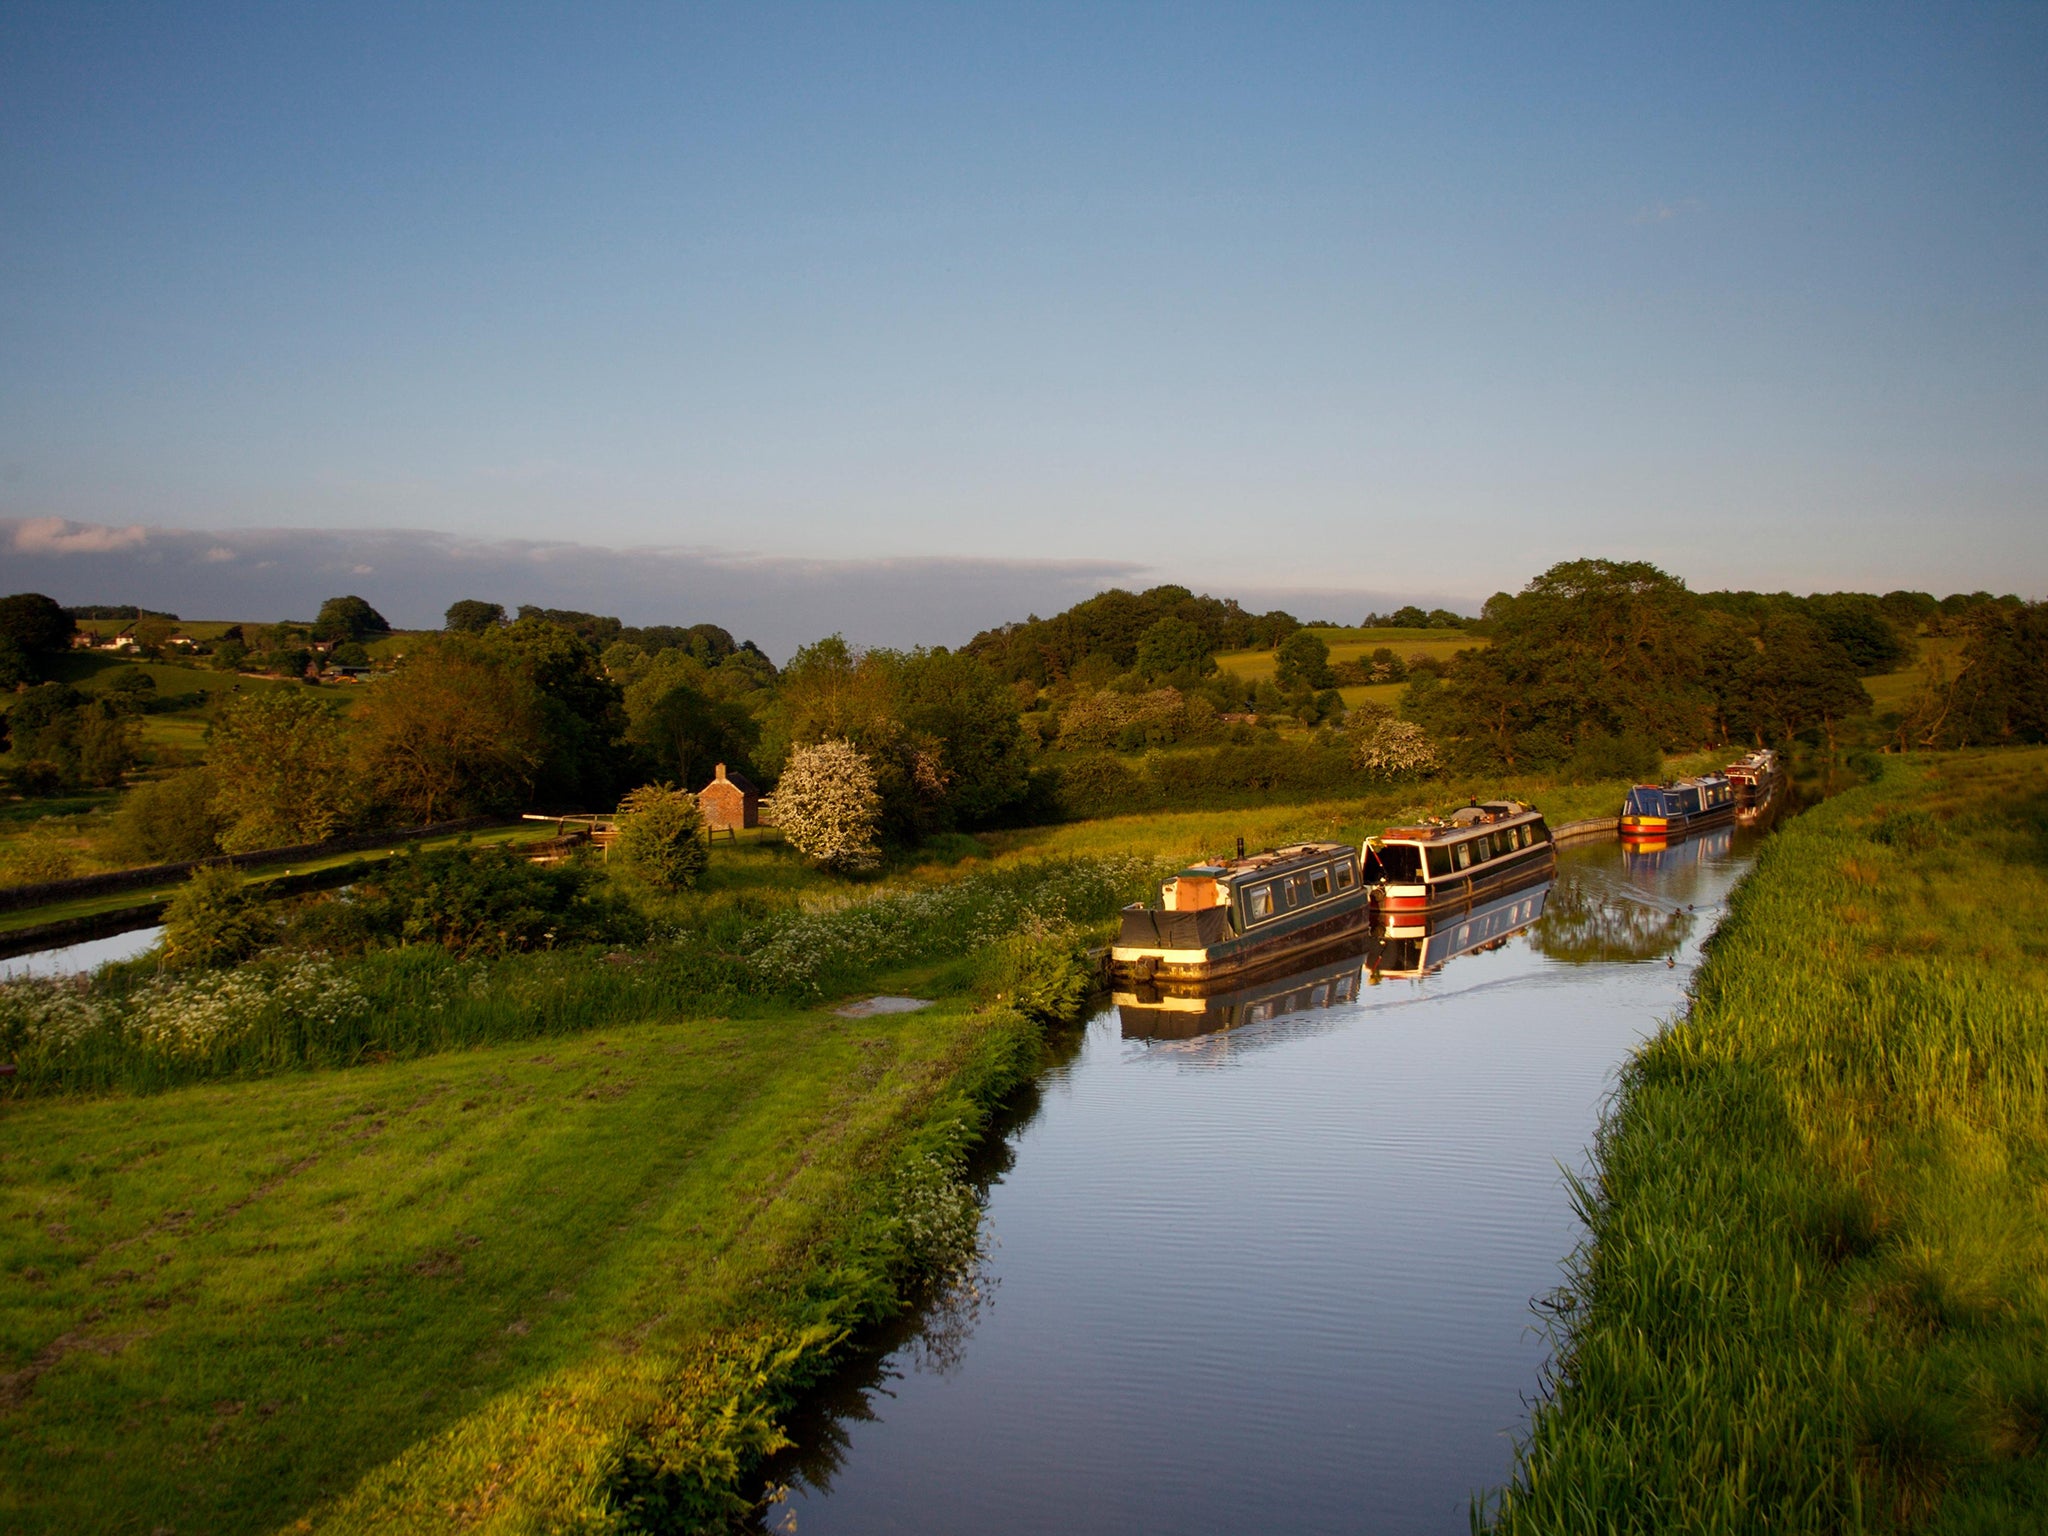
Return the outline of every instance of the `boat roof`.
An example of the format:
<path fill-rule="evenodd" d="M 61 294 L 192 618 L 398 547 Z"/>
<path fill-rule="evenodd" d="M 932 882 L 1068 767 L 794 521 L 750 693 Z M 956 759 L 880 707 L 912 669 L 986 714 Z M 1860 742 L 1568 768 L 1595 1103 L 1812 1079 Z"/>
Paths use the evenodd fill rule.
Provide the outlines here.
<path fill-rule="evenodd" d="M 1268 850 L 1238 858 L 1222 859 L 1188 867 L 1179 872 L 1180 877 L 1232 880 L 1257 877 L 1353 854 L 1350 844 L 1331 842 L 1309 842 Z"/>
<path fill-rule="evenodd" d="M 1406 827 L 1390 827 L 1381 832 L 1380 841 L 1397 840 L 1408 842 L 1449 841 L 1475 835 L 1489 828 L 1511 820 L 1535 819 L 1539 813 L 1522 801 L 1483 801 L 1457 810 L 1449 818 Z"/>
<path fill-rule="evenodd" d="M 1718 782 L 1726 782 L 1726 775 L 1720 772 L 1716 772 L 1682 779 L 1663 784 L 1641 783 L 1633 787 L 1640 789 L 1677 790 L 1696 787 L 1702 787 Z"/>

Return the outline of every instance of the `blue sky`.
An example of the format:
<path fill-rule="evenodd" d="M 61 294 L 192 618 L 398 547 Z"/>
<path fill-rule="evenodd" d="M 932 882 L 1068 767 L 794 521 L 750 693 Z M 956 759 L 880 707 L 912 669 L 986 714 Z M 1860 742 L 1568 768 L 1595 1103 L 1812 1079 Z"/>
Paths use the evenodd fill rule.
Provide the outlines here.
<path fill-rule="evenodd" d="M 0 5 L 0 517 L 157 529 L 422 529 L 444 537 L 727 552 L 769 561 L 1081 562 L 1222 591 L 1481 597 L 1583 553 L 1655 559 L 1699 586 L 2048 591 L 2048 6 L 1291 7 L 61 6 Z M 892 596 L 873 618 L 895 640 L 910 621 Z M 42 577 L 50 543 L 0 560 Z"/>

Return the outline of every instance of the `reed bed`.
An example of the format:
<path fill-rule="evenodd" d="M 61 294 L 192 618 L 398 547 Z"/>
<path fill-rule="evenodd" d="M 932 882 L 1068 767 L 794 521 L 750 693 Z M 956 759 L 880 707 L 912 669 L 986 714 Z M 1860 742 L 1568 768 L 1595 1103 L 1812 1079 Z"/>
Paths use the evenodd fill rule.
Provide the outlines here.
<path fill-rule="evenodd" d="M 2048 989 L 2048 753 L 2011 751 L 1889 762 L 1878 780 L 1803 816 L 1768 843 L 1710 945 L 1688 1008 L 1628 1063 L 1576 1199 L 1588 1233 L 1548 1306 L 1557 1353 L 1509 1488 L 1474 1520 L 1500 1532 L 2003 1531 L 2041 1528 L 2048 1497 Z"/>

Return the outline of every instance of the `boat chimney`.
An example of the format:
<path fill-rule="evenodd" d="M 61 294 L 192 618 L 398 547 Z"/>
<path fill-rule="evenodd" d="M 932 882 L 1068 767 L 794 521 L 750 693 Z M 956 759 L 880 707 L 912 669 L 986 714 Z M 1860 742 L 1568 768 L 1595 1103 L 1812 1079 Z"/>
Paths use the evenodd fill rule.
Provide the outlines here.
<path fill-rule="evenodd" d="M 1236 840 L 1236 854 L 1237 858 L 1241 859 L 1245 857 L 1245 842 L 1243 837 L 1239 836 Z"/>

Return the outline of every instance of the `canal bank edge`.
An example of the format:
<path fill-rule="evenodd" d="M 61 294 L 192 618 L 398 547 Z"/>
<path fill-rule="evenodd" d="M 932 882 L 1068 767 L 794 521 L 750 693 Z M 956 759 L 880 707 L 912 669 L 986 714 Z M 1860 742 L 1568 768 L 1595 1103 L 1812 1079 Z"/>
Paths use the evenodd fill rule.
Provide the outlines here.
<path fill-rule="evenodd" d="M 2047 1238 L 2036 1193 L 2048 1175 L 2048 998 L 2037 969 L 2048 927 L 2048 754 L 2032 748 L 1887 760 L 1878 779 L 1805 814 L 1770 840 L 1709 945 L 1687 1009 L 1630 1060 L 1595 1148 L 1593 1177 L 1574 1190 L 1588 1233 L 1551 1299 L 1554 1360 L 1510 1484 L 1483 1516 L 1495 1531 L 2000 1530 L 2028 1527 L 2048 1504 Z"/>
<path fill-rule="evenodd" d="M 1044 1026 L 1015 1007 L 999 1004 L 969 1015 L 952 1056 L 921 1102 L 904 1105 L 898 1131 L 888 1147 L 856 1149 L 863 1170 L 855 1195 L 776 1278 L 712 1336 L 670 1359 L 644 1360 L 599 1399 L 563 1395 L 518 1406 L 519 1433 L 447 1438 L 419 1447 L 299 1528 L 335 1532 L 439 1531 L 457 1510 L 466 1528 L 488 1531 L 543 1529 L 599 1533 L 726 1532 L 759 1506 L 760 1468 L 787 1441 L 780 1423 L 798 1399 L 823 1379 L 861 1331 L 910 1307 L 961 1263 L 962 1220 L 970 1242 L 980 1213 L 963 1167 L 1002 1105 L 1033 1079 L 1043 1062 Z M 950 1206 L 962 1217 L 933 1236 L 931 1210 Z M 1049 974 L 1074 964 L 1071 955 L 1034 956 Z M 1078 1003 L 1062 1021 L 1077 1022 L 1083 1010 Z"/>

